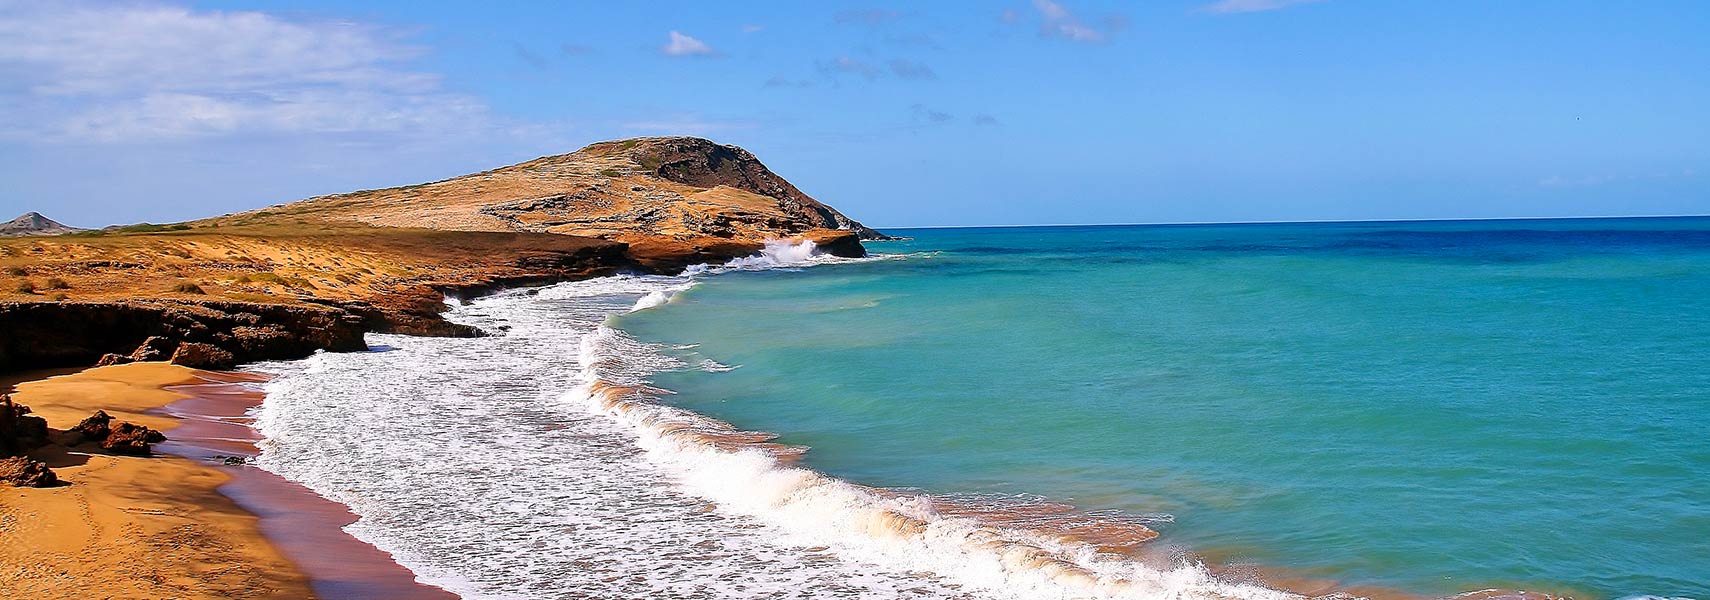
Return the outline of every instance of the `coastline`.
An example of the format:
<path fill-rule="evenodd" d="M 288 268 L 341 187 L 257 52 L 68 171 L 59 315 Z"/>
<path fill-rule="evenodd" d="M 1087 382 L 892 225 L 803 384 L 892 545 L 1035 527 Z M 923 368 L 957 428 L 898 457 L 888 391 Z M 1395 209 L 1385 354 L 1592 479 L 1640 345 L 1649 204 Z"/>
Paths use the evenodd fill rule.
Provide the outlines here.
<path fill-rule="evenodd" d="M 254 381 L 250 374 L 201 371 L 164 363 L 134 363 L 73 371 L 65 369 L 15 374 L 15 401 L 29 406 L 55 429 L 67 428 L 96 410 L 170 434 L 153 457 L 86 454 L 49 446 L 33 455 L 53 467 L 68 484 L 44 489 L 16 488 L 0 496 L 0 565 L 0 586 L 23 598 L 77 596 L 212 598 L 257 598 L 364 597 L 449 598 L 449 593 L 419 584 L 386 555 L 343 534 L 338 516 L 350 514 L 307 490 L 249 466 L 219 467 L 205 459 L 218 455 L 247 455 L 256 451 L 243 426 L 232 421 L 260 399 L 256 393 L 237 393 L 240 381 Z M 305 540 L 313 540 L 313 552 L 306 552 Z"/>

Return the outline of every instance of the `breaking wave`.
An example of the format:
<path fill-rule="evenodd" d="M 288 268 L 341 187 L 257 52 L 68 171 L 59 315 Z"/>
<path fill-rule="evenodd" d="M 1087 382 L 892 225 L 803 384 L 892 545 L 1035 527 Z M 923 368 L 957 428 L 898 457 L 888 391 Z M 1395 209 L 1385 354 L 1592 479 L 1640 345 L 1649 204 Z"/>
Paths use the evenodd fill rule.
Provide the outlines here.
<path fill-rule="evenodd" d="M 387 352 L 318 355 L 303 361 L 267 363 L 256 369 L 274 374 L 256 424 L 265 437 L 257 464 L 350 507 L 360 518 L 346 530 L 388 552 L 422 579 L 470 598 L 513 598 L 568 594 L 598 597 L 774 597 L 813 589 L 818 597 L 1296 599 L 1285 592 L 1221 580 L 1201 565 L 1149 550 L 1153 524 L 1168 516 L 1086 512 L 1036 497 L 943 496 L 862 486 L 798 466 L 804 447 L 779 444 L 771 434 L 746 430 L 660 401 L 672 392 L 652 386 L 653 374 L 680 369 L 729 370 L 713 361 L 690 365 L 610 325 L 612 316 L 662 306 L 701 277 L 736 270 L 791 268 L 856 260 L 826 256 L 813 245 L 777 242 L 756 256 L 691 270 L 683 277 L 621 276 L 507 292 L 451 308 L 448 318 L 504 334 L 470 340 L 371 335 Z"/>

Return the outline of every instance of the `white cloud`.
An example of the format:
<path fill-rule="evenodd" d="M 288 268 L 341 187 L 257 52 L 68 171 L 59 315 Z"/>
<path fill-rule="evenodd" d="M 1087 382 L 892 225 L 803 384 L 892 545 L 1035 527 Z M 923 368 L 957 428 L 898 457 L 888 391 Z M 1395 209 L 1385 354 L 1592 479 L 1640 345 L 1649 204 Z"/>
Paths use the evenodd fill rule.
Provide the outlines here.
<path fill-rule="evenodd" d="M 1126 19 L 1116 16 L 1107 18 L 1104 28 L 1087 24 L 1062 5 L 1052 0 L 1033 0 L 1033 5 L 1041 20 L 1040 35 L 1046 37 L 1058 37 L 1076 42 L 1087 43 L 1102 43 L 1108 40 L 1111 33 L 1125 26 Z M 1006 11 L 1004 21 L 1014 21 L 1014 16 L 1012 12 Z"/>
<path fill-rule="evenodd" d="M 1283 9 L 1293 6 L 1318 2 L 1323 0 L 1221 0 L 1201 7 L 1200 11 L 1218 14 L 1234 14 L 1269 11 Z"/>
<path fill-rule="evenodd" d="M 663 53 L 672 56 L 709 56 L 714 54 L 714 49 L 700 40 L 674 30 L 669 32 L 669 42 L 660 48 Z"/>
<path fill-rule="evenodd" d="M 38 142 L 138 142 L 246 133 L 461 132 L 485 122 L 487 108 L 476 99 L 443 91 L 438 76 L 409 70 L 403 65 L 425 53 L 390 31 L 352 23 L 331 21 L 293 21 L 258 12 L 193 11 L 180 6 L 72 3 L 35 5 L 0 3 L 0 135 Z"/>

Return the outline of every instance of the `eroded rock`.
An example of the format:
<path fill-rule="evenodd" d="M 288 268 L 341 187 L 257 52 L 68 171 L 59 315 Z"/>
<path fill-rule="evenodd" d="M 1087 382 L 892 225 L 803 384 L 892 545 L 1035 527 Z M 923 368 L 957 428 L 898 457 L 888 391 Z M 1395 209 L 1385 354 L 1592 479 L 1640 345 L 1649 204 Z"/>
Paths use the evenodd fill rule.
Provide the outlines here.
<path fill-rule="evenodd" d="M 109 433 L 100 445 L 102 449 L 118 454 L 141 456 L 147 456 L 151 454 L 151 444 L 167 440 L 165 436 L 158 431 L 139 425 L 127 422 L 121 422 L 111 428 Z"/>
<path fill-rule="evenodd" d="M 129 363 L 134 362 L 133 358 L 129 356 L 113 353 L 108 353 L 96 362 L 96 366 L 109 366 Z"/>
<path fill-rule="evenodd" d="M 71 440 L 65 445 L 74 445 L 83 441 L 104 441 L 110 432 L 110 425 L 113 418 L 103 411 L 99 410 L 75 426 L 67 430 L 67 432 L 77 434 L 78 439 Z"/>
<path fill-rule="evenodd" d="M 15 487 L 30 487 L 35 488 L 50 487 L 58 484 L 59 480 L 54 472 L 44 464 L 24 457 L 0 458 L 0 483 L 8 484 Z"/>
<path fill-rule="evenodd" d="M 207 369 L 228 369 L 236 365 L 236 357 L 230 352 L 215 345 L 193 342 L 186 342 L 178 345 L 170 360 L 173 364 L 194 368 Z"/>
<path fill-rule="evenodd" d="M 173 339 L 163 336 L 149 336 L 129 356 L 130 360 L 141 362 L 166 360 L 172 355 L 177 345 Z"/>
<path fill-rule="evenodd" d="M 8 395 L 0 393 L 0 456 L 10 456 L 24 453 L 46 444 L 48 440 L 48 429 L 45 419 L 30 414 L 32 410 L 27 406 L 13 403 Z"/>

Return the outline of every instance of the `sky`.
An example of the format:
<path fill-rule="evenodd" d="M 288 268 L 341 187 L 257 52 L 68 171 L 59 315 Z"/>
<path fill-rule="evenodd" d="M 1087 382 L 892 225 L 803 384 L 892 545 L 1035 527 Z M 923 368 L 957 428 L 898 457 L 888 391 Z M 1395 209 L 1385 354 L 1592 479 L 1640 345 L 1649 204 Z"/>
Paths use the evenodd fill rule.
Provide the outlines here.
<path fill-rule="evenodd" d="M 306 1 L 113 2 L 0 0 L 0 219 L 33 209 L 75 226 L 188 220 L 338 192 L 432 181 L 576 149 L 594 141 L 645 135 L 695 135 L 746 148 L 805 192 L 872 226 L 897 226 L 1710 214 L 1710 3 L 1699 1 L 1230 0 L 938 2 L 544 2 L 470 3 Z"/>

